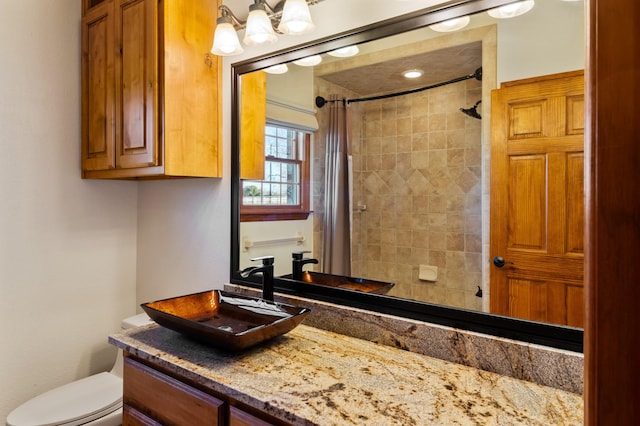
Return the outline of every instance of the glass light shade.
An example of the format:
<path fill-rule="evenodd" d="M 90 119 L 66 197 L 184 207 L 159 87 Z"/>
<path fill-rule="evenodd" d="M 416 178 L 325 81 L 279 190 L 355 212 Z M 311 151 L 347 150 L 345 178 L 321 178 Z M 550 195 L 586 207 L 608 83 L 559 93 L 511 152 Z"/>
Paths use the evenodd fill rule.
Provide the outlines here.
<path fill-rule="evenodd" d="M 349 57 L 357 55 L 359 52 L 359 48 L 356 46 L 348 46 L 346 47 L 337 49 L 333 51 L 328 52 L 329 55 L 336 57 Z"/>
<path fill-rule="evenodd" d="M 422 76 L 424 71 L 416 69 L 411 69 L 413 70 L 408 70 L 403 72 L 402 74 L 405 78 L 412 79 L 418 78 Z"/>
<path fill-rule="evenodd" d="M 287 72 L 289 67 L 285 64 L 278 64 L 264 69 L 265 72 L 272 74 L 283 74 Z"/>
<path fill-rule="evenodd" d="M 313 66 L 317 65 L 322 62 L 322 57 L 319 55 L 314 55 L 293 61 L 294 64 L 301 66 Z"/>
<path fill-rule="evenodd" d="M 523 14 L 527 12 L 533 8 L 535 1 L 533 0 L 524 0 L 495 8 L 488 11 L 487 12 L 491 17 L 501 19 L 508 18 L 512 18 Z"/>
<path fill-rule="evenodd" d="M 217 55 L 224 56 L 228 56 L 241 54 L 244 50 L 240 44 L 236 31 L 231 22 L 230 18 L 225 17 L 218 18 L 214 36 L 213 46 L 212 47 L 211 52 Z"/>
<path fill-rule="evenodd" d="M 277 41 L 277 36 L 274 31 L 270 20 L 266 12 L 264 5 L 260 4 L 255 4 L 250 6 L 250 12 L 247 19 L 245 33 L 243 40 L 244 44 L 250 46 L 271 44 Z"/>
<path fill-rule="evenodd" d="M 280 23 L 278 29 L 281 33 L 290 35 L 303 34 L 313 31 L 315 27 L 312 21 L 308 5 L 307 5 L 306 0 L 286 0 L 284 6 Z"/>
<path fill-rule="evenodd" d="M 465 16 L 456 18 L 445 21 L 428 26 L 431 29 L 438 32 L 451 32 L 459 30 L 465 27 L 469 24 L 470 20 L 470 16 Z"/>

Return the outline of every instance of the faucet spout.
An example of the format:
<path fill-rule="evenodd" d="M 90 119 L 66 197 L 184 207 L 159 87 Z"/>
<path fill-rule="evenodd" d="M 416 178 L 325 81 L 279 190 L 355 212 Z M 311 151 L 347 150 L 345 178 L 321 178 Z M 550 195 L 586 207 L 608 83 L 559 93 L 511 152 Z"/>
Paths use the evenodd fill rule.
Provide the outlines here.
<path fill-rule="evenodd" d="M 262 298 L 270 301 L 274 301 L 274 256 L 262 256 L 264 257 L 253 258 L 249 260 L 254 261 L 262 261 L 262 266 L 254 266 L 248 267 L 240 271 L 240 276 L 243 278 L 247 278 L 253 275 L 260 274 L 262 275 L 262 287 L 263 293 Z"/>
<path fill-rule="evenodd" d="M 304 258 L 304 253 L 310 253 L 310 251 L 301 251 L 292 253 L 292 278 L 295 280 L 302 280 L 303 270 L 303 266 L 306 264 L 318 264 L 318 260 L 314 258 Z"/>

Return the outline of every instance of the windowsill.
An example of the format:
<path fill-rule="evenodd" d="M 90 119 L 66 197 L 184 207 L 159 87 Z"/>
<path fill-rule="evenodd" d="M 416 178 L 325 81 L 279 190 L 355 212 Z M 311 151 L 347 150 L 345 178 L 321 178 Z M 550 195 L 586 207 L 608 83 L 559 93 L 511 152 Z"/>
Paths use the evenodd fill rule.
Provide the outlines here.
<path fill-rule="evenodd" d="M 270 212 L 265 210 L 264 212 L 246 213 L 241 212 L 240 217 L 240 222 L 248 222 L 269 221 L 292 220 L 306 220 L 313 211 L 274 211 Z"/>

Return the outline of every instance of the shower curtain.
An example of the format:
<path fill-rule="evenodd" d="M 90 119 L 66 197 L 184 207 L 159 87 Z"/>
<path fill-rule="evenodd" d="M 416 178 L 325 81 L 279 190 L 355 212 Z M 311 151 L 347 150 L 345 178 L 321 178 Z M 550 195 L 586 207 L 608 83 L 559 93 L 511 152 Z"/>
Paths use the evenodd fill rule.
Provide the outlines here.
<path fill-rule="evenodd" d="M 350 204 L 351 178 L 350 154 L 348 133 L 349 129 L 347 106 L 336 95 L 332 95 L 328 104 L 329 108 L 328 112 L 329 116 L 326 140 L 325 171 L 325 201 L 322 256 L 322 272 L 340 275 L 351 275 L 351 208 Z"/>

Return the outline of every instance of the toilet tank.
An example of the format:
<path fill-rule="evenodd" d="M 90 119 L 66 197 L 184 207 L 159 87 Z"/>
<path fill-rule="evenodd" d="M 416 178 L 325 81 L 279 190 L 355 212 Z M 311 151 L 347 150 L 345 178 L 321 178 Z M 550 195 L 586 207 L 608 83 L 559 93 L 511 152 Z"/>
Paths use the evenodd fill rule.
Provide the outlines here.
<path fill-rule="evenodd" d="M 123 319 L 121 323 L 121 328 L 126 330 L 132 328 L 147 325 L 154 322 L 144 313 L 140 314 L 136 315 Z"/>

